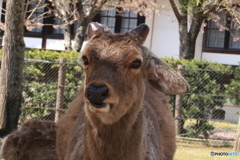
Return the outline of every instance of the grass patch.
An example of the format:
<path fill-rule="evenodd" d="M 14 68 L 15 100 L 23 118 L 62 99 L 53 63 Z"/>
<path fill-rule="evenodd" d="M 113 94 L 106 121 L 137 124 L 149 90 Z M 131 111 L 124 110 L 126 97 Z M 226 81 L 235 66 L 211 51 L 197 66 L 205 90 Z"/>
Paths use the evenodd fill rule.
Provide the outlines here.
<path fill-rule="evenodd" d="M 212 125 L 216 128 L 226 129 L 237 130 L 238 126 L 238 124 L 231 123 L 225 122 L 212 121 L 208 121 L 210 122 L 208 123 Z"/>
<path fill-rule="evenodd" d="M 208 122 L 209 124 L 214 126 L 215 128 L 220 129 L 226 129 L 237 130 L 238 126 L 238 124 L 231 123 L 227 122 L 216 121 L 208 120 Z M 185 122 L 185 127 L 187 127 L 196 123 L 196 120 L 194 119 L 187 119 Z"/>
<path fill-rule="evenodd" d="M 174 160 L 217 160 L 221 159 L 226 160 L 233 160 L 240 159 L 240 155 L 236 156 L 211 156 L 210 153 L 213 152 L 232 152 L 232 147 L 208 147 L 200 144 L 190 143 L 177 142 L 177 149 Z"/>

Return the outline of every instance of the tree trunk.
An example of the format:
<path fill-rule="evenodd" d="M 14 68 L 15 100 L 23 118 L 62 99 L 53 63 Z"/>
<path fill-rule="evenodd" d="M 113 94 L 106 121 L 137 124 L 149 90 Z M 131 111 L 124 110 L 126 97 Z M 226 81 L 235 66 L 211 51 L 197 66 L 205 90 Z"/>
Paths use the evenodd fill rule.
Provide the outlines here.
<path fill-rule="evenodd" d="M 69 23 L 65 23 L 64 26 L 64 41 L 65 45 L 64 43 L 65 47 L 65 51 L 69 51 L 72 50 L 71 35 L 71 25 Z"/>
<path fill-rule="evenodd" d="M 78 52 L 80 52 L 85 38 L 85 34 L 87 29 L 87 27 L 90 21 L 91 20 L 87 18 L 83 18 L 83 20 L 79 21 L 78 26 L 76 32 L 75 39 L 74 50 Z"/>
<path fill-rule="evenodd" d="M 77 11 L 76 17 L 78 18 L 78 25 L 75 36 L 74 41 L 75 41 L 74 48 L 75 51 L 80 52 L 85 38 L 85 35 L 87 28 L 88 25 L 93 18 L 95 16 L 100 12 L 104 4 L 105 4 L 109 1 L 107 0 L 102 0 L 96 3 L 95 3 L 96 1 L 95 0 L 93 4 L 92 2 L 91 8 L 88 13 L 85 13 L 83 3 L 81 0 L 76 0 L 75 6 Z"/>
<path fill-rule="evenodd" d="M 237 134 L 235 139 L 234 146 L 233 150 L 236 152 L 240 152 L 240 117 L 239 115 L 238 127 Z"/>
<path fill-rule="evenodd" d="M 179 23 L 179 37 L 180 43 L 179 50 L 180 54 L 179 52 L 179 58 L 182 59 L 186 59 L 186 58 L 188 54 L 187 52 L 189 44 L 188 28 L 188 21 L 187 14 L 186 14 L 178 21 Z"/>
<path fill-rule="evenodd" d="M 201 28 L 202 23 L 204 19 L 202 11 L 193 15 L 192 23 L 191 24 L 189 32 L 188 29 L 188 21 L 186 17 L 180 20 L 179 22 L 179 26 L 180 44 L 180 59 L 193 59 L 195 55 L 195 52 L 196 40 Z"/>
<path fill-rule="evenodd" d="M 0 78 L 0 128 L 1 128 L 0 132 L 0 136 L 3 136 L 9 133 L 13 130 L 17 128 L 19 115 L 20 115 L 20 111 L 22 99 L 22 83 L 23 73 L 24 53 L 25 45 L 23 39 L 24 27 L 23 4 L 23 0 L 8 0 L 6 10 L 6 18 L 4 37 L 3 55 L 1 67 Z"/>

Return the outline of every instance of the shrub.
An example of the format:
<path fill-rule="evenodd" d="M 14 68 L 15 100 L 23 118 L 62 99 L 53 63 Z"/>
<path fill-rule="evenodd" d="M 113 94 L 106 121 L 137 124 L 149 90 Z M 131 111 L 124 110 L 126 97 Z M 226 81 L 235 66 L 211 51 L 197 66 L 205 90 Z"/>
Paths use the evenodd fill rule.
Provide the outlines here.
<path fill-rule="evenodd" d="M 64 95 L 64 103 L 63 108 L 67 108 L 68 105 L 72 100 L 78 87 L 81 87 L 83 77 L 82 73 L 82 69 L 78 63 L 78 59 L 79 53 L 74 51 L 68 52 L 62 52 L 47 50 L 31 49 L 25 51 L 24 81 L 23 86 L 23 94 L 22 113 L 20 121 L 24 121 L 26 118 L 47 119 L 54 119 L 55 111 L 57 88 L 58 72 L 60 64 L 59 65 L 60 60 L 64 58 L 67 62 L 66 67 L 66 73 Z M 0 50 L 0 55 L 2 55 L 2 50 Z"/>
<path fill-rule="evenodd" d="M 234 93 L 239 96 L 239 84 L 236 80 L 238 73 L 236 67 L 223 65 L 206 61 L 190 60 L 182 60 L 170 58 L 163 58 L 163 60 L 169 64 L 172 68 L 177 68 L 177 65 L 182 64 L 185 68 L 184 78 L 188 81 L 191 89 L 189 94 L 184 95 L 183 101 L 183 120 L 182 129 L 184 125 L 184 121 L 190 118 L 192 119 L 196 119 L 195 123 L 183 129 L 182 132 L 185 135 L 189 137 L 199 137 L 199 135 L 203 135 L 207 139 L 213 132 L 214 126 L 210 125 L 206 120 L 211 117 L 211 111 L 216 107 L 222 107 L 227 100 L 235 101 L 238 99 L 234 99 L 229 95 Z M 175 96 L 170 98 L 174 109 Z"/>
<path fill-rule="evenodd" d="M 82 69 L 78 63 L 77 64 L 79 53 L 77 52 L 61 52 L 46 50 L 39 50 L 35 49 L 33 50 L 27 50 L 25 53 L 26 60 L 25 61 L 24 75 L 23 94 L 24 100 L 22 108 L 22 112 L 21 121 L 23 121 L 27 118 L 45 119 L 49 119 L 53 120 L 55 115 L 56 98 L 57 92 L 58 71 L 60 66 L 59 61 L 63 58 L 67 60 L 66 67 L 66 73 L 64 93 L 64 102 L 63 109 L 66 109 L 68 105 L 72 100 L 78 87 L 80 87 L 82 83 Z"/>
<path fill-rule="evenodd" d="M 32 49 L 30 50 L 26 50 L 25 54 L 25 58 L 32 59 L 41 60 L 45 60 L 51 62 L 58 62 L 62 59 L 66 59 L 68 63 L 69 62 L 76 63 L 78 62 L 78 56 L 81 55 L 77 52 L 73 51 L 68 52 L 60 51 L 62 52 L 51 50 L 42 50 L 36 49 Z"/>

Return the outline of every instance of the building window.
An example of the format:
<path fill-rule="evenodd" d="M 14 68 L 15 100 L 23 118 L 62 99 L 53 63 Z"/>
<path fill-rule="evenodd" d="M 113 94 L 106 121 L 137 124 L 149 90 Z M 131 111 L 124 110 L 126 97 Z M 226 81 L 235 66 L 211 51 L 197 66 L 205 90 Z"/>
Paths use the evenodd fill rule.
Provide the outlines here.
<path fill-rule="evenodd" d="M 235 39 L 234 35 L 239 36 L 240 36 L 239 34 L 239 30 L 236 29 L 240 27 L 238 26 L 233 23 L 231 23 L 230 28 L 230 29 L 232 32 L 232 34 L 230 34 L 230 38 L 229 47 L 231 49 L 240 49 L 240 40 L 236 40 L 236 37 Z"/>
<path fill-rule="evenodd" d="M 109 27 L 109 29 L 113 32 L 115 32 L 116 14 L 116 9 L 113 9 L 109 10 L 105 10 L 100 12 L 100 16 L 97 18 L 101 18 L 96 21 L 99 21 L 99 23 L 103 24 Z"/>
<path fill-rule="evenodd" d="M 127 11 L 122 13 L 121 26 L 120 32 L 123 33 L 127 32 L 127 31 L 132 29 L 136 27 L 138 23 L 137 24 L 138 17 L 139 16 L 132 11 Z"/>
<path fill-rule="evenodd" d="M 224 110 L 220 109 L 214 109 L 212 112 L 212 119 L 224 120 L 225 118 L 225 114 L 226 112 Z"/>
<path fill-rule="evenodd" d="M 145 22 L 145 17 L 139 15 L 134 13 L 133 11 L 125 11 L 123 12 L 121 8 L 117 8 L 112 9 L 101 11 L 99 15 L 93 20 L 105 25 L 109 27 L 112 32 L 119 33 L 124 33 L 134 28 L 140 24 Z"/>
<path fill-rule="evenodd" d="M 239 31 L 237 29 L 239 26 L 235 24 L 230 15 L 225 12 L 222 12 L 217 14 L 220 18 L 219 24 L 225 27 L 229 28 L 229 32 L 228 30 L 220 30 L 216 23 L 212 21 L 208 21 L 205 30 L 205 39 L 203 51 L 215 52 L 234 53 L 232 52 L 239 53 L 240 47 L 240 40 L 237 40 L 236 37 L 239 36 L 240 36 L 238 33 Z"/>
<path fill-rule="evenodd" d="M 64 26 L 61 24 L 63 24 L 62 20 L 58 19 L 59 18 L 54 18 L 54 23 L 52 23 L 58 27 L 54 27 L 53 32 L 53 34 L 64 34 L 64 30 L 62 26 Z"/>

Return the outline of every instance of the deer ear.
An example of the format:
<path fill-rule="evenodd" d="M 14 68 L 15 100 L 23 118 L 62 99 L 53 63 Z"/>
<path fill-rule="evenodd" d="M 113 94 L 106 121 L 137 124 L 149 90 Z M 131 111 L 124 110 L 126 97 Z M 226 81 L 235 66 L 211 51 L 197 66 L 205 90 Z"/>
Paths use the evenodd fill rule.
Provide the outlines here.
<path fill-rule="evenodd" d="M 137 35 L 138 35 L 138 37 L 140 38 L 140 42 L 142 45 L 145 41 L 149 32 L 149 27 L 145 24 L 140 24 L 140 25 L 130 31 L 130 33 Z"/>
<path fill-rule="evenodd" d="M 109 28 L 106 26 L 102 24 L 95 22 L 91 22 L 90 24 L 89 22 L 88 29 L 88 39 L 92 38 L 91 37 L 100 33 L 107 32 L 111 32 Z"/>
<path fill-rule="evenodd" d="M 159 59 L 158 59 L 155 57 L 149 59 L 152 61 L 150 64 L 151 65 L 149 70 L 148 73 L 148 80 L 151 85 L 158 90 L 167 94 L 176 95 L 181 95 L 186 93 L 189 92 L 189 86 L 185 79 L 175 71 L 166 64 Z"/>

